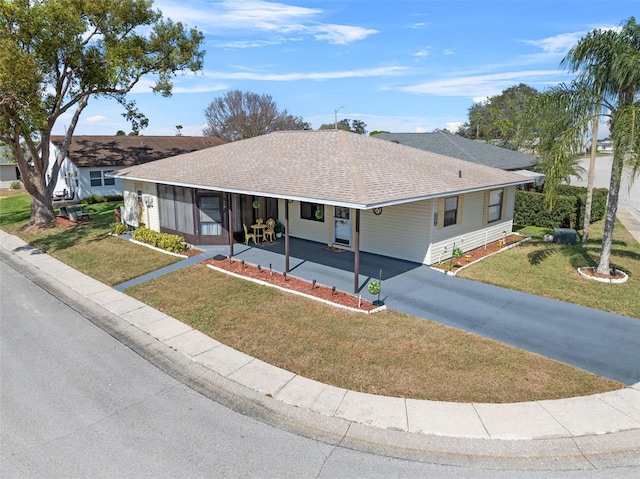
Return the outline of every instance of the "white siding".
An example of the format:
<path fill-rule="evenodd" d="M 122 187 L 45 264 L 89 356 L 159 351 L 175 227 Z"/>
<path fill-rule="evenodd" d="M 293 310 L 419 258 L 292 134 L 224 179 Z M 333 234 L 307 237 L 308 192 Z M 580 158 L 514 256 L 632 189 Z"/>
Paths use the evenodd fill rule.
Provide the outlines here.
<path fill-rule="evenodd" d="M 360 232 L 360 249 L 363 251 L 421 263 L 425 262 L 429 248 L 429 233 L 432 226 L 432 201 L 426 200 L 417 202 L 385 207 L 380 215 L 375 215 L 369 210 L 361 212 Z"/>
<path fill-rule="evenodd" d="M 300 218 L 300 202 L 295 201 L 289 204 L 289 234 L 293 237 L 329 244 L 332 207 L 325 205 L 324 216 L 324 222 L 302 219 Z M 284 210 L 282 216 L 284 219 Z"/>
<path fill-rule="evenodd" d="M 92 171 L 100 171 L 104 173 L 106 171 L 112 171 L 114 172 L 122 168 L 116 167 L 101 167 L 97 168 L 83 168 L 79 169 L 77 195 L 79 199 L 85 198 L 94 195 L 106 196 L 109 195 L 121 195 L 123 188 L 122 180 L 116 177 L 114 185 L 91 186 L 91 180 L 90 175 Z M 104 176 L 101 181 L 104 182 Z"/>
<path fill-rule="evenodd" d="M 157 190 L 155 183 L 131 181 L 125 179 L 123 183 L 124 210 L 123 221 L 128 225 L 135 227 L 139 227 L 139 222 L 148 223 L 147 227 L 155 231 L 160 231 L 159 222 L 159 216 Z M 143 197 L 150 196 L 153 202 L 151 207 L 147 208 L 143 202 L 140 208 L 138 206 L 138 199 L 137 190 L 142 190 Z M 138 218 L 139 210 L 142 216 Z"/>
<path fill-rule="evenodd" d="M 515 187 L 505 188 L 505 214 L 501 220 L 488 224 L 483 224 L 485 204 L 485 195 L 482 191 L 465 195 L 463 205 L 463 219 L 462 223 L 441 228 L 434 228 L 433 230 L 431 254 L 427 264 L 437 263 L 451 257 L 454 248 L 460 248 L 465 252 L 485 245 L 502 238 L 504 234 L 509 235 L 512 231 L 513 212 L 515 197 Z"/>

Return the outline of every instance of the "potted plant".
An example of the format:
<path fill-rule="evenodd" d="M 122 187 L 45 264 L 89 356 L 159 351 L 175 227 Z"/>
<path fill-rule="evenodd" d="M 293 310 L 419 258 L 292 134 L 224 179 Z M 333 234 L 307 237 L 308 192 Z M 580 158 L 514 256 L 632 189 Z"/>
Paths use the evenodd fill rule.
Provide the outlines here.
<path fill-rule="evenodd" d="M 324 214 L 323 210 L 316 210 L 315 214 L 315 218 L 320 221 L 324 218 Z"/>
<path fill-rule="evenodd" d="M 252 206 L 256 210 L 260 208 L 260 202 L 256 200 L 257 201 L 253 201 Z"/>
<path fill-rule="evenodd" d="M 279 221 L 276 221 L 276 223 L 274 227 L 274 231 L 276 235 L 276 238 L 281 238 L 285 231 L 285 227 L 283 223 Z"/>

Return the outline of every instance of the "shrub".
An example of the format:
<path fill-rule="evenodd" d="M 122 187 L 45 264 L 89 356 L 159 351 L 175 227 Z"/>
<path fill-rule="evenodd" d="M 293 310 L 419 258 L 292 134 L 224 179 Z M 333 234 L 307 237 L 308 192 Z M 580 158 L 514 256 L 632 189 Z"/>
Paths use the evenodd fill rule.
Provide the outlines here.
<path fill-rule="evenodd" d="M 106 196 L 98 195 L 92 195 L 81 200 L 81 204 L 85 205 L 97 203 L 110 202 L 123 201 L 123 195 L 104 195 Z"/>
<path fill-rule="evenodd" d="M 572 196 L 558 196 L 552 211 L 550 211 L 544 201 L 544 195 L 541 193 L 517 190 L 516 195 L 514 213 L 514 224 L 527 225 L 549 228 L 559 227 L 566 228 L 573 228 L 576 226 L 578 197 Z"/>
<path fill-rule="evenodd" d="M 17 181 L 12 181 L 10 184 L 10 189 L 14 190 L 18 190 L 22 188 L 22 184 L 21 181 L 15 180 Z"/>
<path fill-rule="evenodd" d="M 117 235 L 121 235 L 126 233 L 128 232 L 128 228 L 125 224 L 121 223 L 113 223 L 110 225 L 113 233 Z"/>
<path fill-rule="evenodd" d="M 136 240 L 170 252 L 179 253 L 185 251 L 186 247 L 183 237 L 177 235 L 165 233 L 160 233 L 149 229 L 145 227 L 140 227 L 133 231 L 132 237 Z"/>

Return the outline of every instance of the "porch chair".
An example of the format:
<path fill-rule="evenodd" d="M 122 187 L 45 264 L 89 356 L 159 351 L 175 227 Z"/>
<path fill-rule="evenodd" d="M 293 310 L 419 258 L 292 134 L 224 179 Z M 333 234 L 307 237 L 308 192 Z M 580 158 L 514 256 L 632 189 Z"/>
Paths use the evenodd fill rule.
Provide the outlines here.
<path fill-rule="evenodd" d="M 266 227 L 263 232 L 263 237 L 266 241 L 267 237 L 270 237 L 270 241 L 274 241 L 275 235 L 275 226 L 276 222 L 273 218 L 269 218 L 266 222 Z"/>
<path fill-rule="evenodd" d="M 249 233 L 246 224 L 243 223 L 243 227 L 245 236 L 245 244 L 248 245 L 249 240 L 253 238 L 254 244 L 257 244 L 257 237 L 256 233 Z"/>

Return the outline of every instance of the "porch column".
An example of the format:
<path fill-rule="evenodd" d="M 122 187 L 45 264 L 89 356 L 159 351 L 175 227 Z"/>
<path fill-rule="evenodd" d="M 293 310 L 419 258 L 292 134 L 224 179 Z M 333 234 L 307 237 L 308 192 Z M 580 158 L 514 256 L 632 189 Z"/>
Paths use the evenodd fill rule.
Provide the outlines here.
<path fill-rule="evenodd" d="M 228 221 L 228 233 L 230 249 L 229 257 L 231 258 L 234 254 L 234 250 L 233 243 L 234 245 L 233 232 L 234 228 L 233 227 L 233 214 L 232 201 L 232 197 L 231 193 L 227 193 L 226 197 L 227 199 Z"/>
<path fill-rule="evenodd" d="M 360 210 L 356 208 L 355 213 L 355 224 L 354 247 L 354 294 L 357 294 L 359 289 L 359 273 L 360 251 L 359 247 L 360 225 Z"/>
<path fill-rule="evenodd" d="M 285 199 L 285 272 L 289 274 L 289 257 L 290 253 L 289 234 L 289 200 Z"/>

